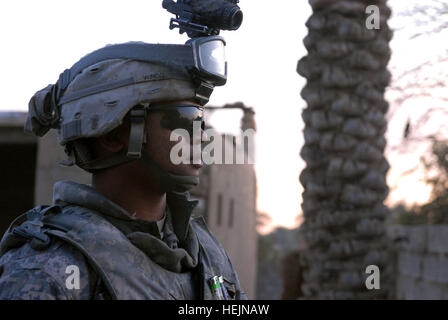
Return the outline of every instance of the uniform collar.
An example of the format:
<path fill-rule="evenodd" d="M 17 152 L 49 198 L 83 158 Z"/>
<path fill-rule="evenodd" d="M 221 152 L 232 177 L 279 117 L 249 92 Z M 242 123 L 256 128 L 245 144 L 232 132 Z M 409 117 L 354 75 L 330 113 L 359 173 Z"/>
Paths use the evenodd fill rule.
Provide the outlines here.
<path fill-rule="evenodd" d="M 107 198 L 90 185 L 80 184 L 75 181 L 58 181 L 54 186 L 53 195 L 53 204 L 61 206 L 71 205 L 75 205 L 87 208 L 100 213 L 106 216 L 116 219 L 133 222 L 140 225 L 146 226 L 150 233 L 160 238 L 159 230 L 156 222 L 146 221 L 134 217 L 121 207 Z M 185 241 L 189 226 L 189 222 L 193 211 L 199 201 L 189 199 L 189 192 L 184 193 L 167 193 L 167 204 L 171 217 L 174 232 L 179 240 L 181 244 Z"/>

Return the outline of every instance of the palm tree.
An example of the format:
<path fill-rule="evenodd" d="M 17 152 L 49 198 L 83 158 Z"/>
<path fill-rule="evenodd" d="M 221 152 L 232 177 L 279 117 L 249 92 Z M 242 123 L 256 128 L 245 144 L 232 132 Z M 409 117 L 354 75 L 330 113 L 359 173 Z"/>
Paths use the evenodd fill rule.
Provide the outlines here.
<path fill-rule="evenodd" d="M 305 220 L 302 228 L 307 246 L 301 254 L 301 262 L 303 269 L 303 280 L 302 291 L 306 298 L 317 299 L 342 299 L 387 298 L 391 283 L 388 278 L 388 256 L 384 220 L 389 210 L 382 204 L 388 193 L 385 176 L 389 166 L 384 156 L 386 123 L 385 115 L 389 107 L 383 96 L 390 80 L 387 64 L 391 54 L 389 44 L 393 34 L 386 23 L 391 14 L 385 0 L 308 0 L 314 12 L 306 23 L 309 32 L 304 41 L 308 54 L 298 62 L 297 72 L 308 80 L 301 94 L 307 105 L 302 114 L 305 125 L 304 133 L 305 143 L 300 154 L 307 164 L 299 179 L 304 187 L 302 208 Z M 365 285 L 367 265 L 378 265 L 380 272 L 380 290 L 368 290 Z M 369 29 L 366 25 L 366 7 L 373 4 L 379 8 L 381 16 L 380 29 Z"/>

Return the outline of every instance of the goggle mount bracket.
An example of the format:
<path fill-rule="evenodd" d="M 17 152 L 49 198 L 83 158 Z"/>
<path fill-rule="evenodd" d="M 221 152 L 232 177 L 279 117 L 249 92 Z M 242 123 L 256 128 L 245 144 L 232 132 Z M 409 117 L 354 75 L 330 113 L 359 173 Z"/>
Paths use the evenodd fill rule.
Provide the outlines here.
<path fill-rule="evenodd" d="M 202 80 L 199 80 L 197 85 L 195 94 L 195 98 L 198 102 L 200 104 L 203 106 L 209 102 L 209 99 L 214 89 L 214 85 Z"/>

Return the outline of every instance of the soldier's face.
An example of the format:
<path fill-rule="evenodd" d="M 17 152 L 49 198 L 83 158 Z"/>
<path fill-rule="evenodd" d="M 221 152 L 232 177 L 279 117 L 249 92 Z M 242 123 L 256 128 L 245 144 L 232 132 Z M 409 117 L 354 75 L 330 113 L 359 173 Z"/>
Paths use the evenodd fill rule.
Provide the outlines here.
<path fill-rule="evenodd" d="M 180 137 L 178 141 L 171 141 L 170 138 L 173 130 L 167 128 L 162 125 L 162 120 L 165 115 L 162 111 L 149 112 L 146 123 L 147 129 L 147 142 L 145 145 L 146 150 L 150 153 L 156 163 L 164 169 L 176 174 L 181 175 L 198 176 L 202 167 L 202 160 L 200 164 L 193 164 L 193 156 L 200 159 L 200 152 L 193 155 L 193 139 L 189 139 L 191 144 L 185 146 L 189 148 L 189 153 L 190 159 L 189 163 L 174 164 L 172 157 L 171 150 L 177 145 L 185 142 L 180 142 Z M 191 101 L 174 101 L 169 104 L 185 104 L 198 106 L 199 105 Z M 183 157 L 182 150 L 187 150 L 181 148 L 180 153 L 178 153 L 179 157 Z M 153 106 L 161 105 L 165 103 L 153 104 Z M 205 134 L 201 128 L 201 135 Z M 198 146 L 196 146 L 195 151 L 198 151 Z M 200 143 L 200 141 L 195 141 L 195 143 Z"/>

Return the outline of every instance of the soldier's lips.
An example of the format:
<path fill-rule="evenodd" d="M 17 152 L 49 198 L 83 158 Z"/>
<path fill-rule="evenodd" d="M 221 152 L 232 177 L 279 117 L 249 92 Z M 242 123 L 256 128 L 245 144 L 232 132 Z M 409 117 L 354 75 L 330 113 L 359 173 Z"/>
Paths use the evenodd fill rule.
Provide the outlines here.
<path fill-rule="evenodd" d="M 192 162 L 191 166 L 197 169 L 199 169 L 203 167 L 203 164 L 201 159 L 201 162 L 197 164 L 193 163 Z"/>

